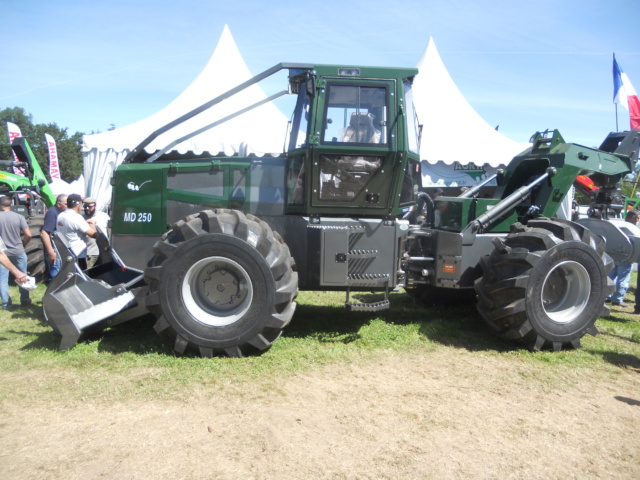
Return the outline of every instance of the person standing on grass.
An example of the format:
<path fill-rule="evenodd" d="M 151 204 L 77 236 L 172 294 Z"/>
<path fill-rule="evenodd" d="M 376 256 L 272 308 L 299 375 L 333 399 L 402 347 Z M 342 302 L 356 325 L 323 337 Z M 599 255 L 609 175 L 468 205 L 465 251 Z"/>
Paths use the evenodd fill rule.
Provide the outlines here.
<path fill-rule="evenodd" d="M 0 236 L 0 265 L 8 270 L 15 278 L 17 283 L 20 284 L 26 283 L 28 279 L 28 275 L 25 273 L 20 271 L 9 259 L 5 252 L 6 252 L 7 248 L 2 238 Z"/>
<path fill-rule="evenodd" d="M 12 199 L 6 195 L 0 198 L 0 236 L 3 240 L 6 250 L 5 254 L 10 262 L 15 266 L 20 273 L 20 277 L 27 273 L 27 255 L 24 248 L 32 238 L 32 235 L 25 218 L 21 215 L 15 212 L 11 211 Z M 12 306 L 12 302 L 9 289 L 10 269 L 3 265 L 0 268 L 0 297 L 2 304 L 2 308 L 6 310 L 11 310 Z M 25 306 L 31 304 L 30 295 L 28 290 L 19 287 L 21 305 Z"/>
<path fill-rule="evenodd" d="M 613 306 L 628 306 L 624 302 L 624 297 L 628 289 L 631 272 L 633 263 L 621 262 L 616 261 L 615 264 L 614 269 L 610 272 L 609 277 L 616 282 L 616 288 L 613 294 L 607 299 Z M 640 213 L 636 210 L 630 210 L 626 213 L 625 220 L 635 226 L 640 218 Z"/>
<path fill-rule="evenodd" d="M 104 212 L 96 210 L 97 202 L 95 198 L 89 197 L 84 199 L 83 206 L 84 211 L 83 218 L 87 221 L 91 219 L 94 221 L 95 225 L 99 227 L 105 235 L 107 235 L 108 225 L 110 218 L 108 214 Z M 99 256 L 99 248 L 94 238 L 88 237 L 85 240 L 87 244 L 87 267 L 90 268 L 94 266 Z"/>
<path fill-rule="evenodd" d="M 87 267 L 87 245 L 84 240 L 85 235 L 95 238 L 97 233 L 93 219 L 85 220 L 80 212 L 82 207 L 82 197 L 77 194 L 72 194 L 67 197 L 67 209 L 58 215 L 57 224 L 57 231 L 63 237 L 72 253 L 77 257 L 79 266 L 84 271 Z"/>
<path fill-rule="evenodd" d="M 41 230 L 41 237 L 45 254 L 45 261 L 48 271 L 48 283 L 58 274 L 61 264 L 60 259 L 52 239 L 51 234 L 56 230 L 57 216 L 67 208 L 66 204 L 67 198 L 67 194 L 61 194 L 57 196 L 55 205 L 49 208 L 45 214 L 43 226 Z"/>

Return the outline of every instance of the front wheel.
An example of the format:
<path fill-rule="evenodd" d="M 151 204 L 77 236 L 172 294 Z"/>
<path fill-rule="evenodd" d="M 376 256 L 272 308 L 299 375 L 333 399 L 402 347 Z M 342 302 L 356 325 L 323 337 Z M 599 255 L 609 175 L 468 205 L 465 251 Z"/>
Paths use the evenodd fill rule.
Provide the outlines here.
<path fill-rule="evenodd" d="M 145 278 L 150 288 L 145 304 L 157 317 L 156 332 L 167 332 L 175 336 L 174 350 L 181 354 L 190 346 L 198 348 L 201 355 L 207 357 L 221 353 L 235 357 L 267 350 L 281 334 L 293 315 L 297 290 L 297 274 L 288 248 L 266 223 L 252 216 L 233 210 L 220 209 L 204 211 L 179 222 L 153 246 L 154 255 L 145 271 Z"/>
<path fill-rule="evenodd" d="M 551 348 L 556 351 L 569 347 L 578 348 L 582 337 L 586 334 L 598 334 L 594 323 L 599 317 L 608 314 L 608 309 L 604 304 L 606 298 L 613 290 L 613 285 L 607 276 L 613 267 L 613 262 L 604 250 L 605 244 L 603 240 L 580 225 L 561 219 L 539 219 L 530 221 L 526 227 L 520 224 L 514 225 L 510 234 L 504 239 L 496 237 L 494 241 L 495 249 L 491 255 L 483 258 L 480 264 L 484 275 L 474 283 L 478 299 L 477 308 L 487 324 L 503 338 L 520 341 L 533 350 Z"/>

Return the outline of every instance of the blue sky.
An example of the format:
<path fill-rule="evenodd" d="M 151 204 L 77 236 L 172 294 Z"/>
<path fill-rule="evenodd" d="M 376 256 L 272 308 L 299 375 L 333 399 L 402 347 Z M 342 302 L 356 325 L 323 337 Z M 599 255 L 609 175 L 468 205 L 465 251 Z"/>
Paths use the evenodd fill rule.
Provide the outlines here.
<path fill-rule="evenodd" d="M 487 122 L 515 141 L 527 141 L 533 131 L 558 127 L 567 141 L 597 146 L 616 127 L 612 93 L 612 54 L 640 92 L 640 0 L 536 0 L 358 1 L 201 1 L 120 1 L 25 0 L 20 2 L 3 2 L 3 25 L 0 31 L 0 109 L 18 106 L 32 114 L 36 123 L 54 122 L 72 132 L 106 131 L 112 123 L 121 128 L 161 110 L 186 88 L 205 66 L 226 23 L 252 73 L 256 74 L 279 62 L 336 63 L 414 67 L 432 36 L 446 67 L 467 100 Z M 620 129 L 628 128 L 628 113 L 619 107 Z"/>

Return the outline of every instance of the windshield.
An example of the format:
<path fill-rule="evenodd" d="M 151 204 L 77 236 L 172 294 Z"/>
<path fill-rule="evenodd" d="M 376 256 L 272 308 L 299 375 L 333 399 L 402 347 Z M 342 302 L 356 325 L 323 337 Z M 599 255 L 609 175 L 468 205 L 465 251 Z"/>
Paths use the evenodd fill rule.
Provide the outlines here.
<path fill-rule="evenodd" d="M 298 96 L 295 109 L 293 115 L 293 121 L 289 144 L 289 151 L 304 148 L 307 142 L 307 134 L 309 119 L 310 105 L 310 101 L 305 82 L 299 88 Z"/>
<path fill-rule="evenodd" d="M 334 143 L 387 144 L 386 126 L 387 122 L 387 107 L 386 103 L 387 93 L 385 87 L 373 87 L 357 85 L 333 85 L 328 86 L 328 100 L 322 143 Z"/>

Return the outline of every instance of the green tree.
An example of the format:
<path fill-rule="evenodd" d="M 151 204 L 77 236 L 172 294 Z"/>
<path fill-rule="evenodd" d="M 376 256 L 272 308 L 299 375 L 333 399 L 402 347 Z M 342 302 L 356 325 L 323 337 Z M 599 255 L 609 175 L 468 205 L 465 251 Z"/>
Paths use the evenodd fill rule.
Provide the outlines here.
<path fill-rule="evenodd" d="M 48 174 L 48 166 L 49 160 L 48 147 L 43 134 L 47 133 L 53 137 L 56 142 L 62 179 L 69 182 L 78 178 L 83 172 L 83 162 L 81 148 L 82 132 L 77 132 L 72 135 L 68 135 L 68 129 L 59 127 L 56 123 L 42 124 L 34 124 L 32 115 L 28 113 L 21 107 L 0 109 L 0 129 L 6 129 L 6 122 L 12 122 L 19 126 L 23 135 L 29 143 L 43 171 Z M 13 159 L 7 133 L 0 135 L 0 159 Z"/>

